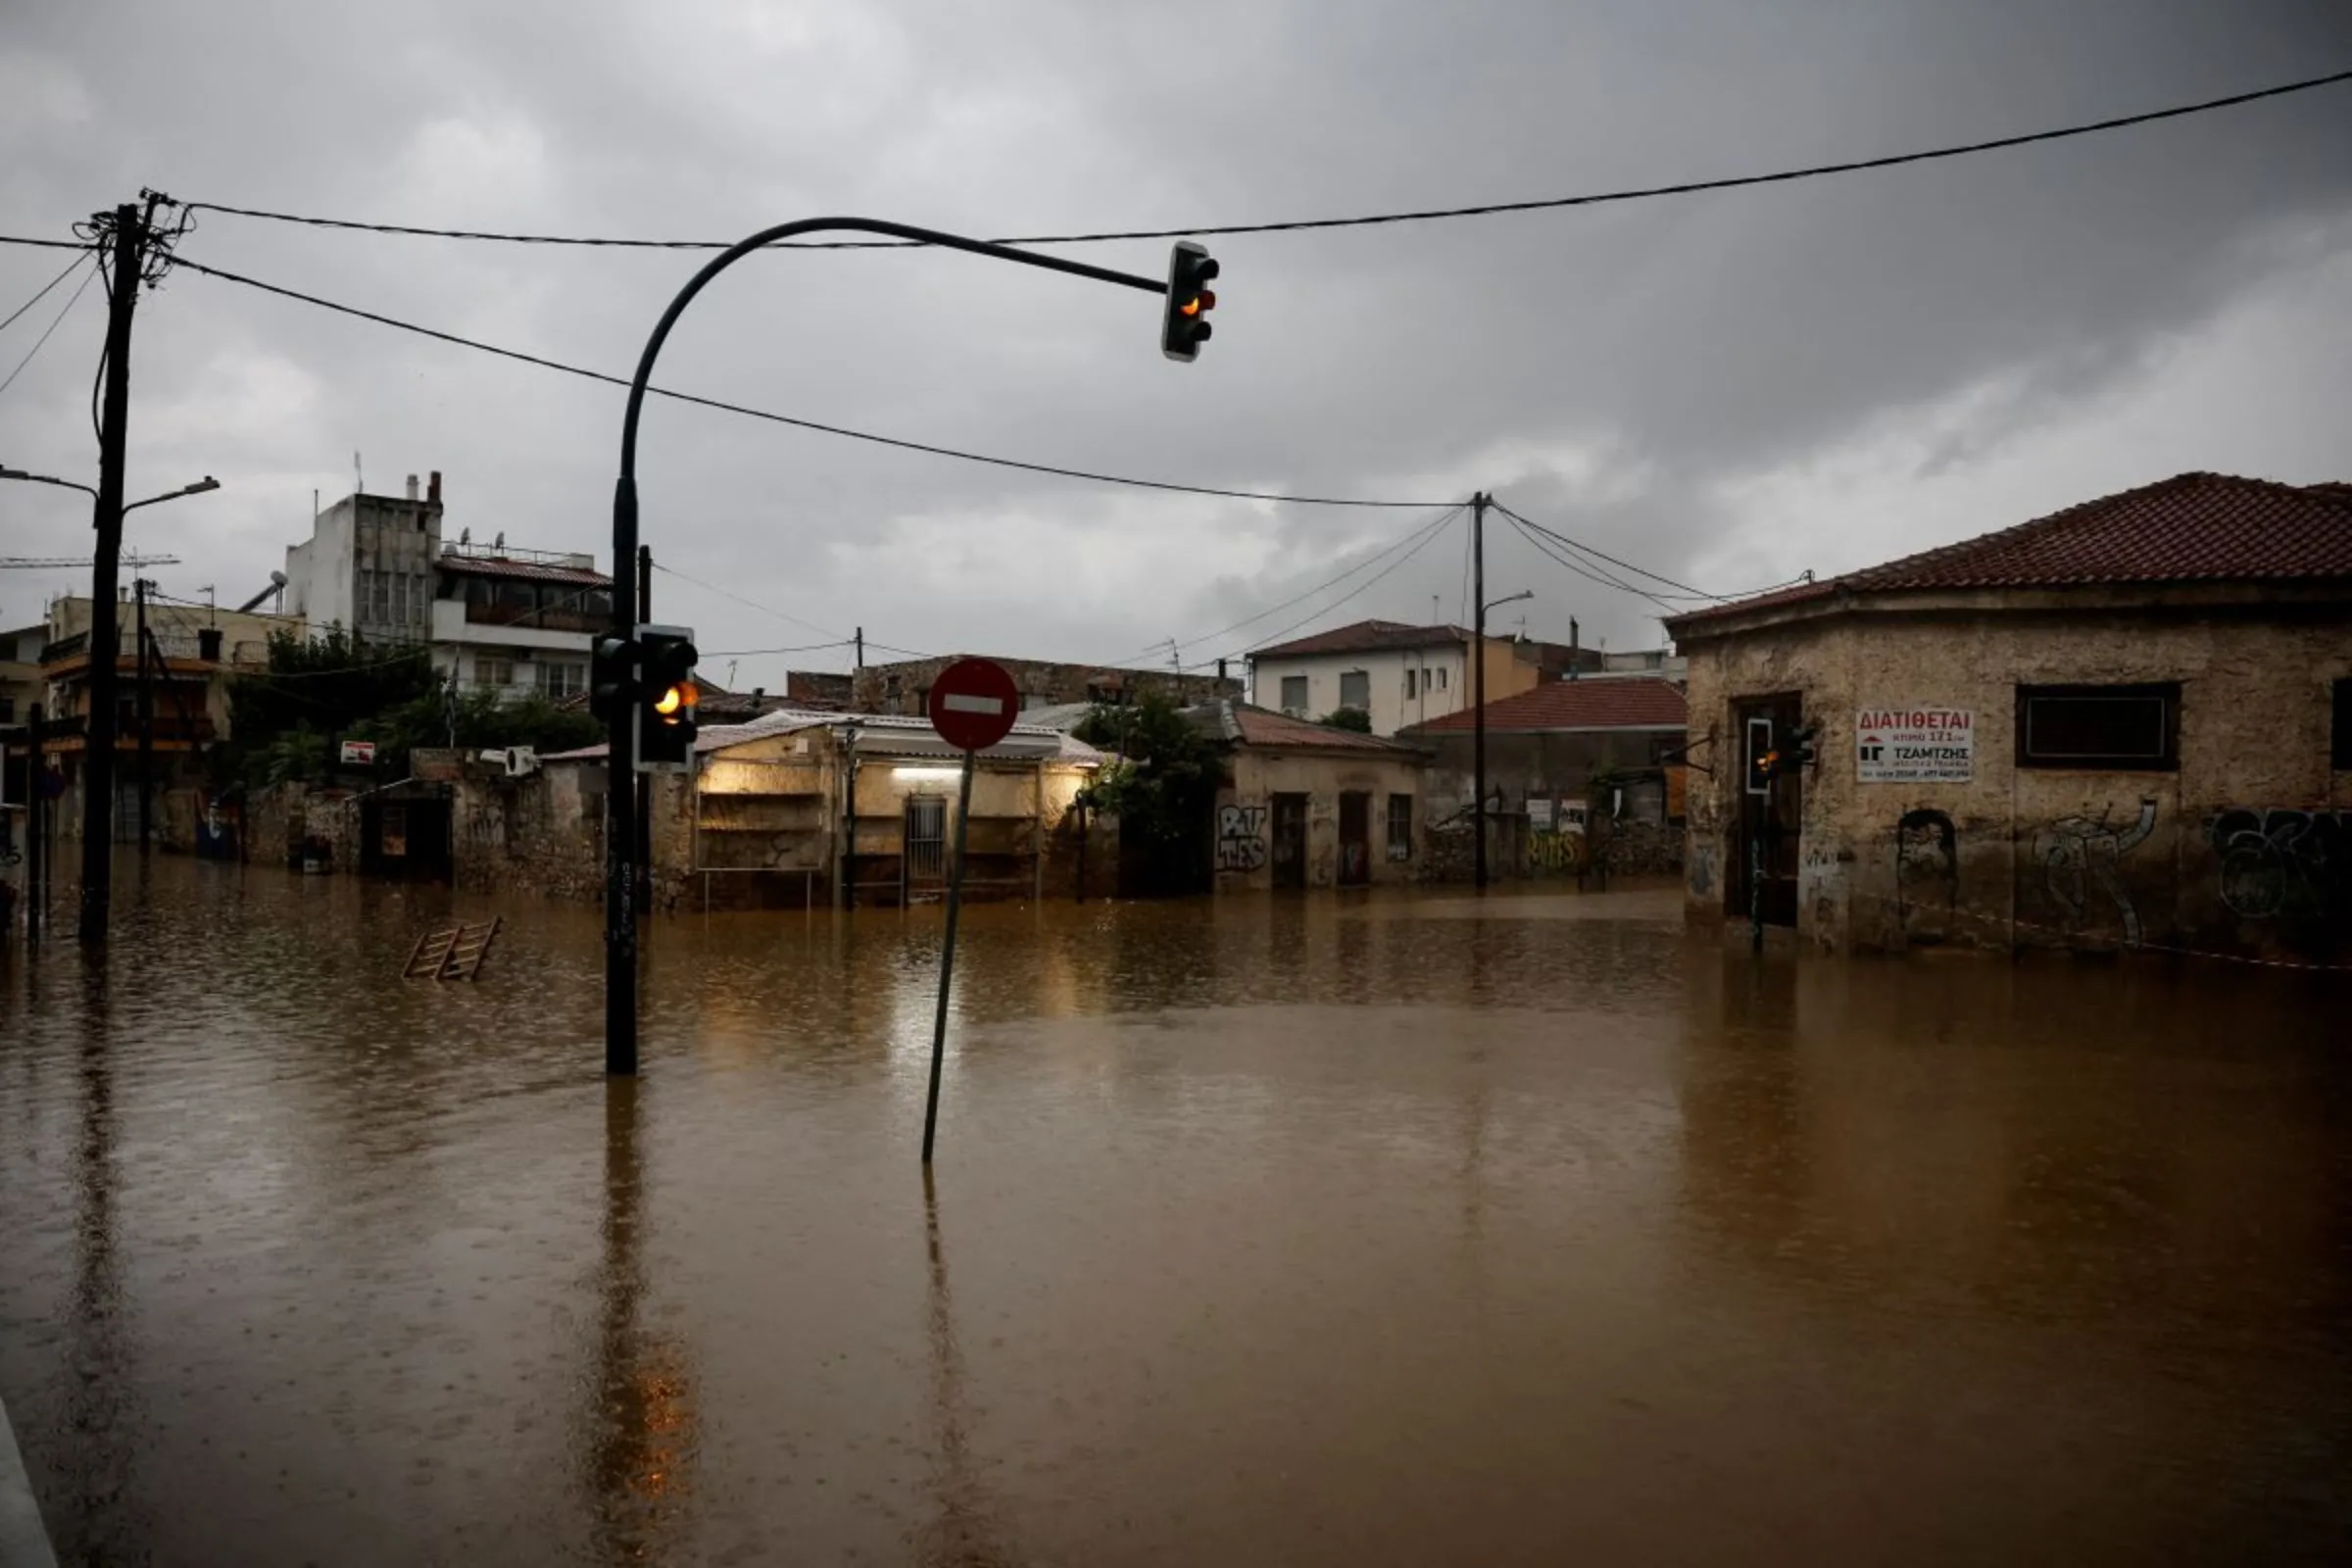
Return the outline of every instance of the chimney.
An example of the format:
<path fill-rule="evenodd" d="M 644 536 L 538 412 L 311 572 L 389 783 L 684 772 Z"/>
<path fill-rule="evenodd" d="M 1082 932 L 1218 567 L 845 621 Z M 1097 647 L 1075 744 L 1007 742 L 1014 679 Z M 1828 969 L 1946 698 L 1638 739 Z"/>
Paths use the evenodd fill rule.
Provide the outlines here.
<path fill-rule="evenodd" d="M 417 475 L 412 473 L 406 476 L 405 487 L 406 500 L 413 503 L 419 499 L 419 481 Z"/>
<path fill-rule="evenodd" d="M 432 470 L 429 475 L 427 494 L 427 500 L 436 507 L 442 503 L 442 473 L 438 470 Z"/>
<path fill-rule="evenodd" d="M 1568 678 L 1572 681 L 1578 679 L 1581 656 L 1579 650 L 1579 640 L 1580 628 L 1577 620 L 1573 615 L 1571 619 L 1570 654 Z"/>

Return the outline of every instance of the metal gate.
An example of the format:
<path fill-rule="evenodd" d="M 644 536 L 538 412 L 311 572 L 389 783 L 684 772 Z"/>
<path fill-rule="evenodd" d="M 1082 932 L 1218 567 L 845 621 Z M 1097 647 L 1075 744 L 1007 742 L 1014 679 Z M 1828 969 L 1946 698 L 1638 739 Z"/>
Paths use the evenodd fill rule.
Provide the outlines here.
<path fill-rule="evenodd" d="M 945 887 L 946 870 L 947 799 L 937 795 L 914 795 L 905 800 L 903 850 L 903 892 L 910 897 L 920 889 Z"/>

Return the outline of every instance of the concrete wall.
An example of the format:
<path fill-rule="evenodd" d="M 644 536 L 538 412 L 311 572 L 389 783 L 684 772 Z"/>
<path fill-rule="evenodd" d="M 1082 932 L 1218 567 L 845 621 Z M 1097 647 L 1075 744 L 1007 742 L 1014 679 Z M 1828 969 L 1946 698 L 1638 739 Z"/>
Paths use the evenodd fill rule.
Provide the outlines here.
<path fill-rule="evenodd" d="M 1358 670 L 1366 674 L 1373 734 L 1391 736 L 1407 725 L 1441 717 L 1472 706 L 1465 646 L 1445 644 L 1418 649 L 1387 649 L 1253 661 L 1251 675 L 1253 705 L 1283 711 L 1283 682 L 1286 677 L 1305 677 L 1308 689 L 1302 716 L 1319 719 L 1342 708 L 1342 676 Z M 1503 683 L 1516 678 L 1506 643 L 1499 643 L 1500 658 L 1490 662 L 1491 698 L 1526 688 Z M 1413 676 L 1414 696 L 1407 700 L 1404 689 L 1407 672 Z"/>
<path fill-rule="evenodd" d="M 1506 807 L 1518 806 L 1528 799 L 1580 795 L 1594 776 L 1656 768 L 1661 747 L 1680 748 L 1686 731 L 1676 728 L 1538 732 L 1491 731 L 1486 742 L 1489 800 L 1499 786 Z M 1475 735 L 1467 731 L 1409 732 L 1405 738 L 1431 752 L 1430 792 L 1435 800 L 1466 805 L 1473 796 Z"/>
<path fill-rule="evenodd" d="M 1721 918 L 1740 763 L 1731 706 L 1740 697 L 1801 692 L 1805 722 L 1820 725 L 1819 764 L 1804 776 L 1797 930 L 1823 948 L 1897 949 L 1925 943 L 2068 947 L 2171 946 L 2225 953 L 2352 956 L 2352 774 L 2329 771 L 2330 680 L 2352 674 L 2352 607 L 2324 603 L 2183 603 L 2138 608 L 2111 595 L 2073 612 L 2003 613 L 1998 599 L 1942 600 L 1914 612 L 1789 620 L 1736 636 L 1689 638 L 1691 758 L 1715 771 L 1690 774 L 1686 904 L 1695 918 Z M 2167 771 L 2056 770 L 2014 766 L 2019 685 L 2180 682 L 2179 768 Z M 1974 778 L 1966 784 L 1866 784 L 1857 778 L 1855 717 L 1863 706 L 1964 708 L 1974 714 Z"/>
<path fill-rule="evenodd" d="M 429 635 L 442 507 L 438 501 L 358 494 L 342 498 L 316 517 L 313 537 L 287 549 L 287 606 L 319 632 L 334 624 L 378 642 L 424 641 Z M 398 579 L 406 586 L 405 601 L 393 603 L 390 615 L 377 614 L 366 595 L 363 572 Z"/>
<path fill-rule="evenodd" d="M 1429 825 L 1422 796 L 1423 780 L 1418 757 L 1241 748 L 1231 754 L 1229 786 L 1218 793 L 1215 831 L 1216 892 L 1263 892 L 1273 888 L 1273 797 L 1277 794 L 1306 794 L 1306 883 L 1313 888 L 1335 887 L 1340 875 L 1340 795 L 1345 792 L 1368 792 L 1369 881 L 1378 885 L 1418 880 L 1423 873 Z M 1389 798 L 1400 794 L 1413 800 L 1413 832 L 1406 858 L 1392 859 L 1388 830 Z"/>

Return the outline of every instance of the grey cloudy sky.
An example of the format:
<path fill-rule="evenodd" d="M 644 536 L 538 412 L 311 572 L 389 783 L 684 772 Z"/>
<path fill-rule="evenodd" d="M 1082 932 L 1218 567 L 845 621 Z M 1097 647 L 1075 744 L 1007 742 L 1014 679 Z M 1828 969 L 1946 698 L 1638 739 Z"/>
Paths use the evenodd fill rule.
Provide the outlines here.
<path fill-rule="evenodd" d="M 2092 138 L 1836 179 L 1618 206 L 1380 228 L 1223 238 L 1218 335 L 1197 366 L 1162 361 L 1149 296 L 949 254 L 772 254 L 742 263 L 686 318 L 660 369 L 665 384 L 807 417 L 1022 459 L 1220 486 L 1443 501 L 1486 486 L 1521 514 L 1714 592 L 1855 566 L 2191 467 L 2306 481 L 2345 477 L 2341 412 L 2352 403 L 2352 86 Z M 182 199 L 438 226 L 721 240 L 787 218 L 848 211 L 985 234 L 1249 221 L 1540 197 L 1902 151 L 2156 108 L 2352 66 L 2352 9 L 2326 1 L 1985 6 L 1861 0 L 1805 4 L 1237 0 L 1192 8 L 1038 0 L 967 4 L 416 3 L 395 8 L 239 0 L 184 5 L 14 5 L 0 36 L 0 232 L 49 234 L 150 184 Z M 1299 621 L 1360 580 L 1226 637 L 1195 642 L 1402 538 L 1424 514 L 1266 505 L 1107 488 L 886 450 L 676 405 L 652 409 L 640 459 L 647 539 L 662 562 L 766 609 L 664 576 L 656 605 L 716 651 L 819 643 L 861 624 L 878 644 L 1081 659 L 1212 660 Z M 142 495 L 210 471 L 223 491 L 133 514 L 133 546 L 181 555 L 165 590 L 250 593 L 364 459 L 371 490 L 441 468 L 451 529 L 607 557 L 619 393 L 179 272 L 139 310 L 130 483 Z M 392 316 L 620 373 L 697 257 L 335 233 L 205 214 L 184 256 Z M 104 314 L 93 288 L 0 403 L 0 463 L 94 479 L 88 397 Z M 1654 607 L 1565 573 L 1502 527 L 1490 536 L 1490 596 L 1532 587 L 1531 631 L 1654 643 Z M 1464 539 L 1458 525 L 1369 590 L 1305 624 L 1461 612 Z M 70 494 L 0 484 L 0 554 L 64 554 L 87 548 L 87 506 Z M 0 246 L 0 313 L 21 304 L 66 258 Z M 0 576 L 0 621 L 30 620 L 63 573 Z M 741 686 L 845 661 L 819 653 L 741 659 Z M 1157 274 L 1163 242 L 1085 246 L 1087 260 Z M 30 346 L 64 290 L 0 336 L 0 375 Z"/>

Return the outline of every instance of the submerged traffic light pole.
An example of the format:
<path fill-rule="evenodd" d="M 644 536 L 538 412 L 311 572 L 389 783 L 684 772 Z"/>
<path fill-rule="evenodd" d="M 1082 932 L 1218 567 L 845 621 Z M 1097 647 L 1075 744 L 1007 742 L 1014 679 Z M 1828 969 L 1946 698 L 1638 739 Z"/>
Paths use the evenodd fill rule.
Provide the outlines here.
<path fill-rule="evenodd" d="M 1216 300 L 1204 285 L 1216 276 L 1216 264 L 1190 241 L 1178 245 L 1167 279 L 1156 279 L 913 225 L 861 218 L 829 217 L 794 220 L 757 231 L 711 259 L 687 282 L 662 313 L 645 346 L 626 397 L 613 512 L 613 583 L 612 635 L 601 649 L 602 662 L 626 671 L 620 682 L 630 689 L 608 707 L 609 771 L 607 813 L 606 1067 L 609 1075 L 631 1075 L 637 1071 L 637 936 L 635 812 L 637 760 L 634 730 L 638 700 L 637 604 L 631 566 L 639 549 L 636 452 L 641 416 L 653 369 L 666 339 L 685 309 L 715 276 L 749 254 L 798 235 L 838 230 L 877 234 L 979 255 L 1162 295 L 1170 300 L 1162 323 L 1162 349 L 1172 358 L 1191 360 L 1211 331 L 1205 316 Z"/>

